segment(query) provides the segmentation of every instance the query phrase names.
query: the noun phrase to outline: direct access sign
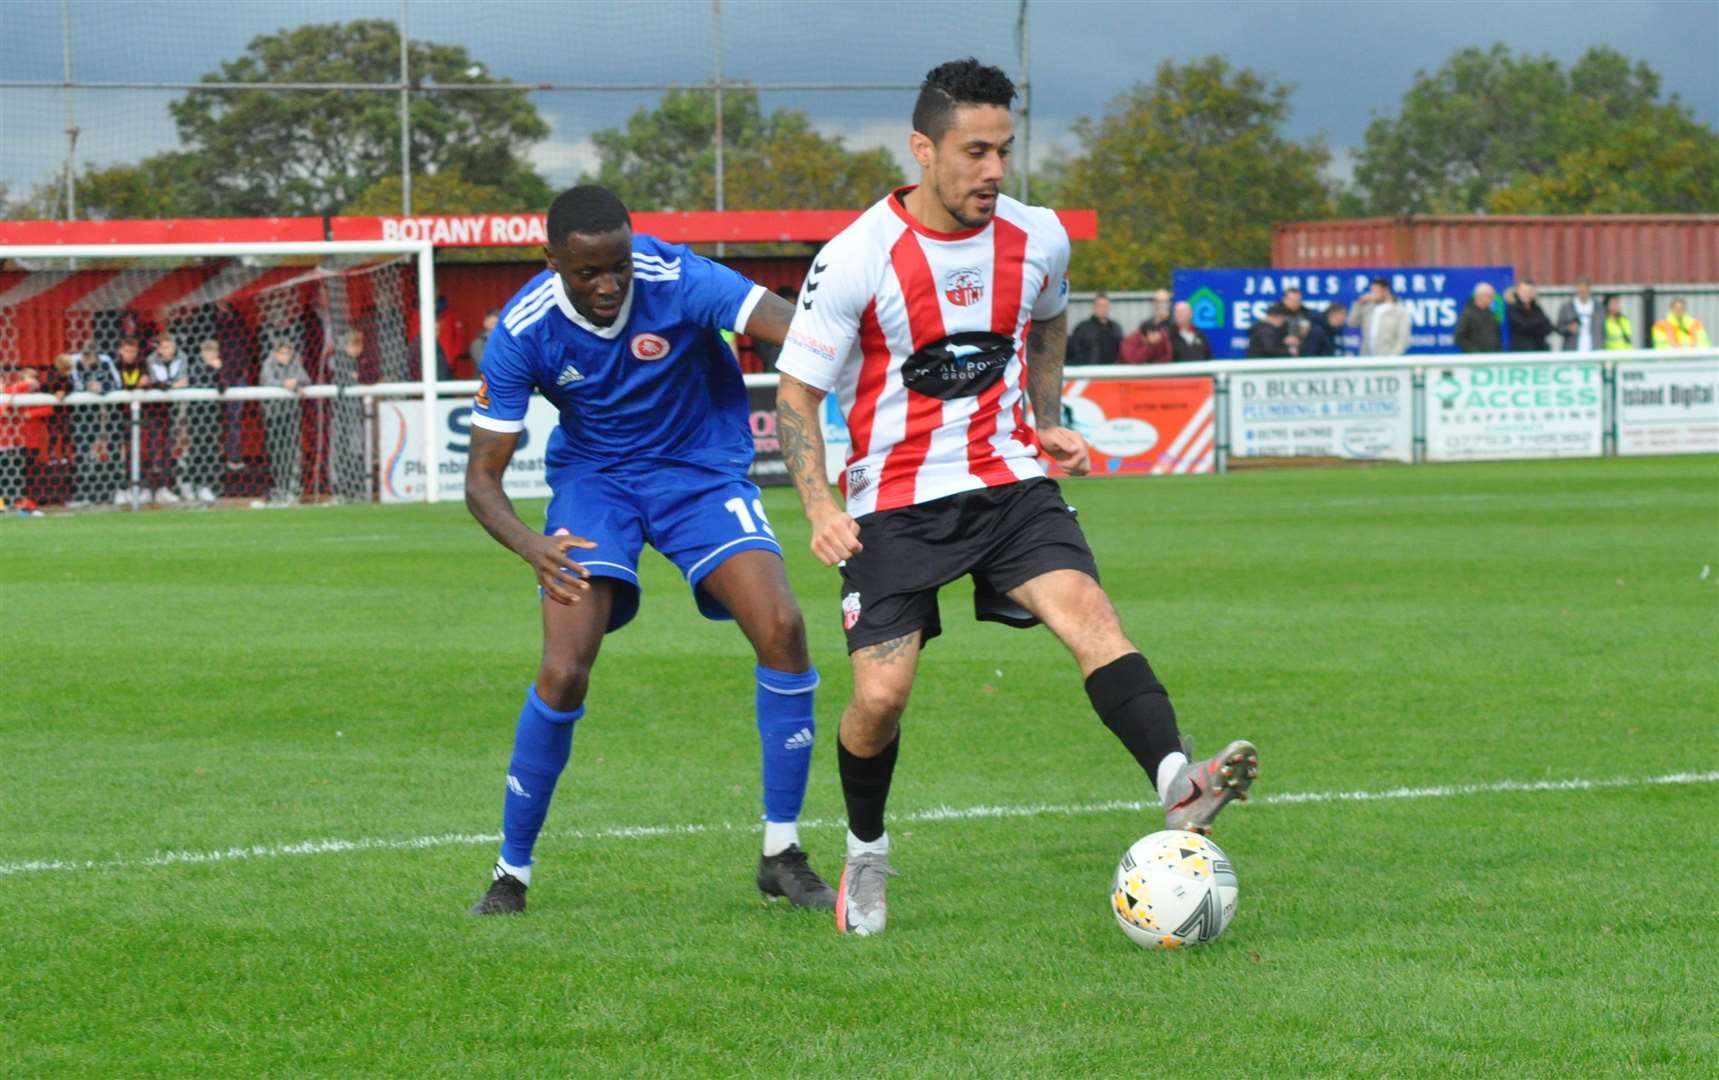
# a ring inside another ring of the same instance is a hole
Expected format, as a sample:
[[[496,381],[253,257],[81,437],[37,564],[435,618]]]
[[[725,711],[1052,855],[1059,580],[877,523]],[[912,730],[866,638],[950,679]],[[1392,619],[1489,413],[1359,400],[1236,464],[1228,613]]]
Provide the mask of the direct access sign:
[[[1428,460],[1441,461],[1599,456],[1602,452],[1604,428],[1603,379],[1599,363],[1544,363],[1427,369],[1425,433]]]
[[[1413,381],[1410,369],[1371,371],[1324,370],[1278,374],[1232,374],[1229,379],[1229,439],[1232,457],[1318,457],[1413,462]]]
[[[1209,378],[1155,378],[1108,381],[1074,380],[1064,385],[1065,422],[1088,441],[1093,475],[1136,474],[1163,475],[1213,472],[1215,445],[1214,381]]]
[[[1616,405],[1617,454],[1640,455],[1719,452],[1719,360],[1691,361],[1628,361],[1617,364]]]
[[[1352,309],[1355,301],[1368,291],[1375,276],[1387,279],[1398,302],[1406,307],[1412,320],[1410,354],[1457,353],[1454,337],[1455,324],[1479,283],[1491,283],[1499,295],[1514,284],[1514,270],[1506,266],[1484,267],[1356,268],[1311,270],[1266,268],[1174,270],[1173,295],[1192,304],[1194,324],[1206,332],[1216,359],[1245,357],[1249,328],[1265,318],[1266,310],[1290,288],[1300,289],[1305,307],[1323,312],[1333,300],[1339,300]],[[1351,355],[1359,350],[1359,327],[1346,327],[1341,351]]]

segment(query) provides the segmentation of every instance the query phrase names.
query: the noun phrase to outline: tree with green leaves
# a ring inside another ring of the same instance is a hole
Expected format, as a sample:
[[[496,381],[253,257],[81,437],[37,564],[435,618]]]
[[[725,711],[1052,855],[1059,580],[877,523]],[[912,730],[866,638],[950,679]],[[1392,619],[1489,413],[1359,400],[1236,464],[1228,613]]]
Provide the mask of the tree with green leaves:
[[[1612,48],[1593,47],[1567,70],[1550,56],[1515,55],[1505,44],[1486,50],[1471,47],[1457,52],[1435,72],[1419,72],[1396,115],[1375,117],[1356,160],[1355,182],[1365,208],[1377,214],[1503,212],[1526,213],[1709,212],[1719,209],[1719,134],[1698,122],[1677,98],[1662,99],[1659,76],[1645,63],[1633,63]]]
[[[79,216],[102,217],[251,216],[340,212],[385,178],[400,176],[399,95],[385,91],[196,89],[169,105],[182,147],[128,166],[87,167],[76,181]],[[493,83],[462,46],[412,41],[408,58],[415,89],[409,99],[411,170],[418,181],[447,172],[468,184],[501,193],[497,210],[545,206],[553,193],[526,158],[530,147],[550,132],[525,92],[460,89],[455,83]],[[400,39],[393,22],[372,18],[339,24],[311,24],[253,38],[243,55],[204,75],[201,81],[222,83],[289,82],[393,83],[399,78]]]
[[[1138,84],[1115,100],[1101,118],[1079,120],[1074,129],[1081,149],[1060,167],[1052,198],[1057,205],[1096,208],[1100,222],[1099,239],[1075,246],[1070,276],[1079,288],[1129,290],[1167,283],[1172,269],[1179,266],[1265,265],[1269,263],[1274,222],[1328,216],[1331,194],[1322,172],[1330,158],[1322,138],[1296,142],[1282,134],[1290,87],[1215,56],[1184,63],[1162,62],[1152,82]]]
[[[841,208],[868,206],[903,181],[894,158],[885,150],[850,151],[840,137],[821,136],[803,113],[783,108],[764,114],[757,90],[742,88],[723,93],[724,205],[732,209]],[[610,187],[632,208],[640,210],[707,210],[715,207],[715,95],[702,91],[670,90],[654,109],[636,111],[623,127],[600,130],[592,136],[601,160],[596,175],[583,178]]]

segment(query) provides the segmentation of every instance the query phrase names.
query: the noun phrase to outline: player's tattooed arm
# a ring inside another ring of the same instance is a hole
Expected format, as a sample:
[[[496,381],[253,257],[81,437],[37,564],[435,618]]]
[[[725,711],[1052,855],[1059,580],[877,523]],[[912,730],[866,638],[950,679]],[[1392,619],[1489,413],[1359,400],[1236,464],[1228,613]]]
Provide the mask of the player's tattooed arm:
[[[1033,323],[1027,340],[1028,393],[1034,412],[1035,424],[1041,448],[1065,471],[1073,475],[1084,475],[1089,469],[1089,452],[1084,437],[1063,425],[1062,416],[1063,372],[1068,334],[1066,310],[1053,318]]]
[[[520,519],[504,489],[502,478],[516,448],[519,434],[497,432],[475,426],[471,430],[470,452],[465,485],[465,499],[469,511],[495,539],[530,564],[547,596],[563,605],[577,603],[589,589],[589,571],[568,556],[569,549],[596,546],[581,537],[566,535],[546,537]]]
[[[812,527],[811,550],[825,565],[835,565],[861,550],[858,523],[840,507],[832,497],[825,473],[825,446],[817,415],[825,393],[783,372],[780,376],[777,404],[777,432],[784,461]]]
[[[784,343],[795,312],[793,303],[771,292],[764,292],[749,317],[744,332],[750,337],[780,346]]]
[[[1033,322],[1028,335],[1027,356],[1029,367],[1029,397],[1039,424],[1060,425],[1063,376],[1068,332],[1066,311],[1051,319]]]

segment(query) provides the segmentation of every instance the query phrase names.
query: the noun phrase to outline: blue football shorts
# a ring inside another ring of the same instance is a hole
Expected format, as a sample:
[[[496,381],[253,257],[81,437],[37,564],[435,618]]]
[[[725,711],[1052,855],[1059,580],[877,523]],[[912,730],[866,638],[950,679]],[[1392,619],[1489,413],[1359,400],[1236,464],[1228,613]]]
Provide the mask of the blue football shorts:
[[[552,495],[546,514],[545,535],[554,535],[563,530],[596,543],[595,549],[571,549],[568,557],[586,567],[592,577],[612,578],[626,587],[618,589],[606,630],[617,631],[637,614],[640,595],[638,559],[647,543],[676,565],[692,589],[700,613],[712,620],[732,619],[730,613],[699,588],[704,578],[727,559],[746,550],[761,549],[782,553],[764,512],[759,488],[746,478],[694,465],[655,462],[650,469],[619,472],[575,472],[569,469],[550,470]]]

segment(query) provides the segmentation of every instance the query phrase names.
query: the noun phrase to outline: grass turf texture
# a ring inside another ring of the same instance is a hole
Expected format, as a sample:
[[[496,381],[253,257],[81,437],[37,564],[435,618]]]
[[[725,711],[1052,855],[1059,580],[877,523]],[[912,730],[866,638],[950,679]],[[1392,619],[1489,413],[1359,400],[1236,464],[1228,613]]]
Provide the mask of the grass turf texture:
[[[1098,1075],[1177,1069],[1245,1075],[1704,1074],[1718,1054],[1713,989],[1719,784],[1232,808],[1216,834],[1239,868],[1241,910],[1223,940],[1198,950],[1149,955],[1126,943],[1105,905],[1114,859],[1162,818],[1129,810],[897,824],[890,933],[875,941],[838,938],[828,917],[761,905],[752,884],[757,787],[749,653],[736,630],[699,619],[671,566],[647,555],[641,617],[606,646],[544,842],[527,917],[480,922],[462,914],[487,881],[490,844],[0,875],[0,1074],[703,1074]],[[1719,573],[1719,460],[1704,458],[1274,472],[1176,480],[1107,479],[1068,483],[1121,612],[1206,749],[1246,734],[1263,748],[1262,793],[1651,775],[1719,766]],[[496,831],[514,716],[538,649],[530,575],[454,506],[88,516],[0,523],[11,693],[0,699],[0,861],[135,859],[159,850]],[[927,650],[906,724],[892,810],[1145,798],[1137,767],[1091,714],[1072,664],[1048,635],[972,623],[966,585],[944,591],[946,634]],[[847,688],[834,574],[814,564],[790,493],[767,493],[825,677],[809,817],[840,818],[832,738]],[[735,822],[706,835],[576,840],[571,829]],[[815,867],[838,874],[840,827],[808,832]]]

